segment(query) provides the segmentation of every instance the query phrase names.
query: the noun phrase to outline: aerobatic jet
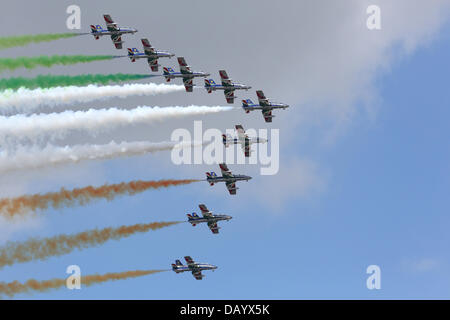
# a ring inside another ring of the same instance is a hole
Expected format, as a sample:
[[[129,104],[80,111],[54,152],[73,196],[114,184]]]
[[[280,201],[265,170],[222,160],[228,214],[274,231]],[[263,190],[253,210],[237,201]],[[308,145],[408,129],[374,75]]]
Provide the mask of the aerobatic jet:
[[[201,273],[204,270],[212,270],[214,271],[218,267],[211,264],[195,262],[190,256],[186,256],[183,258],[187,261],[187,265],[183,265],[180,260],[176,260],[174,264],[172,264],[172,270],[178,274],[183,272],[190,271],[197,280],[201,280],[206,276]]]
[[[223,142],[223,143],[227,148],[230,144],[241,144],[243,150],[245,155],[245,157],[249,157],[251,153],[251,144],[258,143],[266,143],[267,139],[256,137],[248,137],[248,136],[242,126],[243,125],[237,125],[235,126],[237,133],[238,137],[237,138],[233,138],[229,135],[222,134]]]
[[[188,218],[188,222],[192,224],[192,226],[194,226],[199,223],[207,223],[208,226],[214,235],[219,233],[220,226],[219,228],[216,222],[224,220],[228,221],[233,218],[232,217],[227,215],[222,215],[214,214],[210,211],[207,208],[204,204],[200,204],[199,207],[202,213],[202,217],[199,217],[195,212],[191,214],[187,214]]]
[[[104,17],[106,24],[107,30],[105,30],[99,25],[91,25],[91,33],[97,41],[101,36],[110,35],[113,42],[117,50],[118,49],[122,49],[123,42],[121,36],[124,34],[135,34],[138,30],[133,28],[125,27],[118,27],[116,23],[112,19],[110,15],[106,14],[105,13]]]
[[[235,195],[238,188],[236,186],[236,181],[243,181],[243,180],[247,181],[251,179],[252,179],[252,177],[244,175],[233,175],[231,171],[230,171],[225,163],[223,163],[219,165],[221,170],[222,176],[216,176],[218,175],[214,172],[208,172],[206,173],[207,179],[206,179],[212,187],[215,183],[220,182],[225,182],[226,186],[228,190],[231,195]]]
[[[158,58],[166,57],[170,58],[174,56],[172,53],[164,51],[159,51],[154,49],[150,44],[148,39],[143,38],[145,39],[141,39],[142,45],[143,43],[144,52],[139,52],[138,48],[128,48],[128,56],[133,63],[137,59],[146,58],[150,67],[153,72],[157,72],[159,64],[158,63]]]
[[[251,86],[235,83],[229,78],[225,70],[220,70],[219,73],[221,80],[222,84],[220,85],[215,83],[214,79],[205,79],[205,88],[208,93],[218,90],[224,90],[224,93],[227,103],[232,104],[234,103],[234,97],[235,99],[234,92],[236,90],[246,90],[251,89]]]
[[[177,78],[182,78],[185,87],[187,92],[192,92],[193,88],[193,78],[198,77],[207,77],[211,74],[200,71],[198,72],[191,70],[190,66],[188,66],[184,58],[185,57],[178,57],[178,61],[180,70],[180,72],[175,72],[172,68],[164,67],[163,70],[164,70],[163,74],[168,82],[172,79]]]
[[[265,96],[262,90],[256,91],[258,98],[259,104],[254,104],[250,99],[242,100],[244,112],[248,113],[254,110],[261,110],[265,120],[265,122],[272,122],[273,117],[272,112],[273,109],[285,109],[289,107],[289,105],[282,103],[270,102]]]

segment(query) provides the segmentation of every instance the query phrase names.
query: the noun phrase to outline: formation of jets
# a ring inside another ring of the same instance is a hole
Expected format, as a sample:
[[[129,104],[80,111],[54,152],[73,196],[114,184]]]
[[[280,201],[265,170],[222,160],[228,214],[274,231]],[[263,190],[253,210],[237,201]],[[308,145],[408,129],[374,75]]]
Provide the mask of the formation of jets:
[[[236,83],[230,78],[225,70],[219,70],[221,84],[216,84],[213,79],[207,79],[211,74],[201,71],[193,71],[186,61],[184,57],[177,57],[180,72],[176,72],[170,67],[163,67],[162,75],[169,83],[172,79],[181,78],[187,92],[192,92],[194,87],[194,78],[204,77],[204,87],[208,93],[219,90],[223,90],[226,101],[230,104],[234,103],[236,90],[250,90],[252,86]],[[138,29],[126,27],[120,27],[114,22],[109,14],[103,15],[106,25],[106,30],[99,25],[91,25],[91,35],[97,40],[104,36],[109,35],[116,49],[123,49],[122,35],[136,33]],[[131,62],[141,59],[146,59],[150,68],[153,72],[158,72],[160,65],[158,61],[161,58],[172,58],[175,54],[165,51],[156,50],[146,38],[142,38],[143,53],[134,47],[128,49],[128,56]],[[248,175],[233,174],[224,162],[219,165],[222,176],[218,176],[215,172],[206,172],[206,180],[211,186],[219,182],[224,182],[230,194],[235,196],[237,189],[236,182],[253,179]],[[242,100],[242,106],[246,114],[254,110],[261,110],[266,123],[272,122],[272,109],[286,109],[290,105],[273,102],[266,98],[262,90],[257,90],[258,104],[254,104],[250,99]],[[213,234],[218,234],[220,229],[217,224],[220,221],[229,221],[233,217],[226,215],[213,214],[204,204],[200,204],[201,217],[195,213],[187,214],[189,223],[193,226],[205,222]],[[236,125],[237,138],[222,134],[224,147],[227,147],[232,144],[240,144],[246,157],[250,157],[252,144],[259,143],[266,143],[267,139],[256,137],[248,137],[242,125]],[[180,260],[176,260],[171,269],[177,273],[190,271],[196,279],[200,280],[204,277],[202,270],[216,270],[217,266],[205,263],[195,262],[189,255],[185,257],[187,265],[183,265]]]
[[[175,72],[171,67],[164,67],[162,76],[164,76],[167,82],[176,78],[182,78],[185,88],[187,92],[192,92],[194,85],[193,80],[197,77],[203,77],[205,82],[204,87],[208,93],[218,90],[223,90],[226,102],[233,105],[235,97],[235,90],[245,90],[247,91],[253,87],[248,85],[236,83],[230,78],[225,70],[219,70],[219,74],[221,79],[221,84],[216,84],[213,79],[207,79],[211,73],[200,71],[192,71],[190,66],[186,62],[184,57],[178,57],[179,72]],[[91,33],[96,40],[105,35],[110,35],[114,44],[117,49],[122,49],[122,34],[133,34],[137,32],[137,29],[126,27],[120,27],[114,22],[109,14],[104,14],[107,30],[103,29],[100,25],[91,25]],[[136,48],[128,48],[128,56],[132,62],[142,58],[146,58],[150,67],[153,72],[158,72],[159,68],[158,59],[175,56],[174,54],[166,51],[159,51],[152,47],[148,39],[144,38],[141,41],[145,52],[141,52]],[[272,122],[272,118],[276,116],[272,115],[272,109],[285,109],[289,107],[287,104],[271,102],[266,98],[262,90],[256,91],[258,98],[258,104],[254,104],[250,99],[242,100],[244,112],[248,113],[254,110],[261,110],[266,122]]]

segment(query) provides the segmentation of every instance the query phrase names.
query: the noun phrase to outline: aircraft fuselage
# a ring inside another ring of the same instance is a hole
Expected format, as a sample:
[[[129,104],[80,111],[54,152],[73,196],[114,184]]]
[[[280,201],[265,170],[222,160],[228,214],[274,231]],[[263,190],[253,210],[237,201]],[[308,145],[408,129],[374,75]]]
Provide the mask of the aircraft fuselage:
[[[214,85],[206,86],[205,87],[205,88],[213,91],[218,90],[247,90],[251,89],[251,86],[240,84],[224,85],[216,84],[212,84]]]
[[[252,177],[244,175],[233,175],[233,177],[222,177],[224,176],[216,177],[208,177],[207,180],[209,182],[214,182],[212,183],[221,182],[230,182],[243,181],[243,180],[247,181],[251,179],[252,179]]]
[[[112,35],[132,34],[133,34],[139,31],[138,30],[133,28],[119,28],[119,29],[114,31],[106,30],[102,30],[95,32],[91,32],[91,34],[95,36]]]
[[[202,217],[204,218],[198,218],[191,220],[187,221],[190,222],[192,224],[204,223],[222,221],[227,221],[231,219],[232,219],[232,217],[227,215],[212,215],[212,216],[208,218]]]
[[[205,270],[213,270],[217,269],[217,266],[211,264],[203,263],[194,263],[196,264],[188,265],[177,265],[172,267],[173,271],[178,272],[176,273],[189,271],[192,272],[197,272]]]

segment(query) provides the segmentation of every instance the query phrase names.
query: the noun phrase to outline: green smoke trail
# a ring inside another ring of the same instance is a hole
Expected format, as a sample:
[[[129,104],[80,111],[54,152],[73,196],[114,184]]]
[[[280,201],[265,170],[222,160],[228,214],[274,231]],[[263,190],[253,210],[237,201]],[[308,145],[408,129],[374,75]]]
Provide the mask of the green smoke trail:
[[[55,65],[70,65],[79,63],[83,63],[96,61],[105,60],[116,58],[121,56],[103,55],[96,55],[92,56],[80,55],[74,55],[70,56],[62,55],[55,55],[51,56],[26,57],[10,58],[0,58],[0,71],[9,70],[14,70],[18,68],[24,68],[31,69],[35,68],[39,66],[48,67]]]
[[[17,77],[5,79],[0,79],[0,90],[8,89],[29,88],[27,89],[40,88],[47,88],[65,86],[82,86],[90,84],[106,84],[114,82],[118,82],[136,80],[152,77],[156,75],[134,74],[125,74],[119,73],[117,74],[90,74],[73,76],[61,75],[40,75],[34,78]]]
[[[80,35],[76,33],[57,33],[55,34],[48,34],[26,35],[18,36],[4,37],[0,37],[0,49],[4,49],[13,47],[24,46],[31,43],[35,43],[46,42],[65,38],[69,38]]]

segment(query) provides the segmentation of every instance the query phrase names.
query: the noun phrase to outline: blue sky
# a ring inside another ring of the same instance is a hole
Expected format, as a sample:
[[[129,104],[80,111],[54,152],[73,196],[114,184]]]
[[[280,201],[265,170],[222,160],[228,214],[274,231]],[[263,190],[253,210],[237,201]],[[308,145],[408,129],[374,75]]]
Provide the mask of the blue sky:
[[[450,52],[450,26],[446,23],[430,42],[408,55],[395,47],[391,48],[392,63],[374,78],[376,109],[374,118],[356,111],[351,121],[332,143],[322,143],[323,126],[308,127],[308,139],[280,131],[294,141],[288,150],[281,152],[281,163],[287,159],[306,157],[316,165],[324,182],[318,191],[289,197],[275,209],[264,201],[274,190],[259,187],[266,177],[258,176],[241,186],[235,200],[220,185],[212,189],[205,183],[147,192],[131,197],[120,197],[111,202],[100,201],[87,206],[47,211],[22,232],[16,232],[11,240],[23,240],[31,236],[45,236],[82,231],[93,228],[151,221],[171,221],[184,219],[186,213],[198,211],[198,203],[205,203],[212,211],[232,215],[233,221],[222,223],[219,236],[212,235],[204,225],[192,227],[186,223],[120,240],[47,260],[14,265],[0,270],[0,280],[5,281],[65,277],[66,266],[73,264],[79,265],[83,274],[100,273],[140,269],[169,268],[172,261],[190,255],[197,260],[220,266],[215,272],[207,272],[204,281],[195,281],[191,275],[169,272],[123,281],[112,282],[72,291],[64,289],[15,297],[23,299],[235,299],[432,298],[448,298],[450,293],[449,254],[445,244],[450,243],[449,222],[450,153],[447,138],[450,133],[448,125],[450,94],[446,87],[450,66],[447,60]],[[175,178],[184,178],[182,167],[171,170],[170,153],[162,153],[66,167],[67,171],[74,169],[74,180],[66,179],[65,185],[79,185],[87,175],[99,176],[95,180],[112,183],[138,178],[147,179],[160,178],[161,171]],[[367,290],[366,285],[366,267],[374,263],[381,268],[381,290]],[[33,182],[33,189],[38,190],[50,181],[56,186],[57,177],[50,177],[44,182]],[[203,177],[204,169],[189,167],[188,177]],[[284,112],[298,112],[304,106],[299,102]],[[284,191],[282,183],[273,186],[277,194]],[[246,201],[250,189],[257,194]],[[245,167],[239,167],[238,173],[245,173]]]

